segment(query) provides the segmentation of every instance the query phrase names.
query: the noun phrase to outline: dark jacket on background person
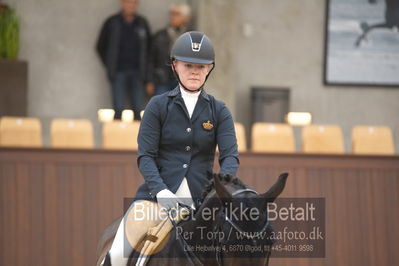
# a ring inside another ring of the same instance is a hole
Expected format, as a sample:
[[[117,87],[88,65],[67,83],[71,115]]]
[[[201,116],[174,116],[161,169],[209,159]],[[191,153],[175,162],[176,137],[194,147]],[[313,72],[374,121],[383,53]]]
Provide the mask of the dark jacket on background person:
[[[385,18],[387,23],[391,26],[395,26],[399,27],[399,0],[386,0]]]
[[[149,61],[149,80],[157,84],[164,84],[176,80],[170,66],[170,51],[172,46],[175,41],[185,30],[185,28],[178,31],[171,28],[170,26],[166,28],[158,31],[152,38]],[[174,30],[175,38],[172,38],[170,31]]]
[[[168,189],[175,193],[185,176],[195,203],[200,198],[202,192],[207,184],[209,176],[213,168],[215,148],[218,144],[220,173],[235,175],[239,164],[234,123],[230,112],[225,104],[203,91],[199,95],[194,111],[190,120],[179,86],[175,89],[166,93],[153,97],[147,105],[140,127],[138,138],[138,166],[145,180],[136,193],[136,199],[156,200],[156,194],[163,189]]]
[[[111,80],[114,78],[117,71],[118,65],[119,50],[120,46],[122,24],[124,19],[121,13],[118,13],[108,18],[104,23],[100,32],[96,47],[98,53],[107,71],[108,78]],[[145,18],[136,14],[133,23],[137,23],[137,33],[139,37],[139,46],[140,52],[138,53],[140,57],[138,61],[140,75],[144,82],[147,78],[147,70],[148,52],[150,44],[150,30],[147,22]]]
[[[166,29],[164,29],[159,31],[153,36],[152,41],[150,52],[149,79],[156,84],[166,83],[170,81],[175,79],[172,71],[170,66],[168,66],[169,62],[169,56],[171,47],[173,43],[172,42],[169,37]]]

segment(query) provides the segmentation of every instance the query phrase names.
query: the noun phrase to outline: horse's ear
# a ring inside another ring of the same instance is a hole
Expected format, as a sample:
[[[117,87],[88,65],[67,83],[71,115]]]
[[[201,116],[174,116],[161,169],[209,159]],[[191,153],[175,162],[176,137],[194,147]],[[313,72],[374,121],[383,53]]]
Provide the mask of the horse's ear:
[[[288,173],[282,173],[279,177],[277,181],[268,191],[261,195],[265,200],[266,198],[266,203],[269,202],[274,202],[275,199],[280,195],[283,190],[285,186],[287,177],[288,177]]]
[[[231,193],[227,190],[225,186],[221,183],[219,175],[214,174],[214,187],[217,194],[219,198],[224,199],[231,199],[232,197]]]

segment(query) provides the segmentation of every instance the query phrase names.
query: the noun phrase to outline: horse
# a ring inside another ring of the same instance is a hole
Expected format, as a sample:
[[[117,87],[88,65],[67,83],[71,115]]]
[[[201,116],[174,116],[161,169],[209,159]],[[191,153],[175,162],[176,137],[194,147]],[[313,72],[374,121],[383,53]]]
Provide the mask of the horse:
[[[173,228],[163,244],[161,250],[147,258],[146,265],[205,265],[209,266],[218,265],[268,265],[269,259],[274,241],[270,237],[274,230],[267,217],[267,204],[273,202],[281,193],[284,189],[288,174],[284,172],[267,192],[260,194],[243,183],[239,178],[222,174],[214,174],[208,185],[205,189],[200,207],[186,219],[178,224],[173,223]],[[138,261],[140,257],[140,252],[133,251],[129,257],[127,265],[142,265]],[[240,210],[239,217],[244,210],[251,210],[257,213],[256,217],[249,218],[247,214],[238,219],[235,210]],[[103,266],[111,266],[110,256],[106,254]],[[118,221],[116,221],[105,234],[109,237],[110,231],[115,230]],[[102,255],[105,249],[109,247],[109,241],[103,241]],[[212,213],[212,218],[203,215]],[[106,235],[103,239],[107,239]]]
[[[361,22],[360,27],[362,29],[362,33],[357,39],[355,42],[355,47],[359,47],[364,40],[367,40],[368,35],[372,30],[384,28],[393,30],[397,32],[399,27],[399,0],[385,0],[386,4],[385,17],[385,21],[381,23],[370,25],[366,22]]]

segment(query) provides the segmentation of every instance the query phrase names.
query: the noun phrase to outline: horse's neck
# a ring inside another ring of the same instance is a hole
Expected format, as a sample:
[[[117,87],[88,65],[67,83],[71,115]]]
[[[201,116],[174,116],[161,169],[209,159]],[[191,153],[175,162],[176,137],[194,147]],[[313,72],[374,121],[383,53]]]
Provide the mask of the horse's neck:
[[[213,188],[207,195],[204,199],[197,212],[195,218],[201,220],[202,217],[201,216],[205,208],[210,208],[221,207],[219,200],[216,199],[217,197],[216,191]],[[220,206],[218,206],[219,204]]]
[[[217,198],[215,190],[211,190],[208,194],[204,199],[202,204],[199,207],[193,218],[195,219],[193,219],[188,221],[182,225],[183,229],[188,231],[192,230],[196,230],[196,227],[201,226],[201,227],[205,227],[203,230],[204,232],[208,232],[213,230],[213,226],[215,222],[215,218],[218,216],[220,211],[221,211],[222,206],[221,202]],[[212,216],[215,215],[216,217],[212,217],[209,219],[204,219],[203,213],[205,208],[207,208],[212,211]],[[213,213],[213,210],[216,208],[220,209],[218,211]]]
[[[222,209],[223,211],[222,203],[213,189],[207,196],[204,200],[204,201],[195,215],[196,225],[199,225],[207,227],[206,228],[202,230],[208,232],[215,230],[214,226],[218,223]]]

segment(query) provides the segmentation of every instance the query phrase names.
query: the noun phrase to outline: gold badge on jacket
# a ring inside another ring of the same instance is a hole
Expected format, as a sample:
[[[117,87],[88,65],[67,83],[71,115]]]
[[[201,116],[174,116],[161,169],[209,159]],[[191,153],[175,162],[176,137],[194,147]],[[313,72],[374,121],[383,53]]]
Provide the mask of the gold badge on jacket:
[[[209,130],[208,131],[213,129],[213,125],[209,119],[208,121],[203,123],[202,125],[205,130]]]

